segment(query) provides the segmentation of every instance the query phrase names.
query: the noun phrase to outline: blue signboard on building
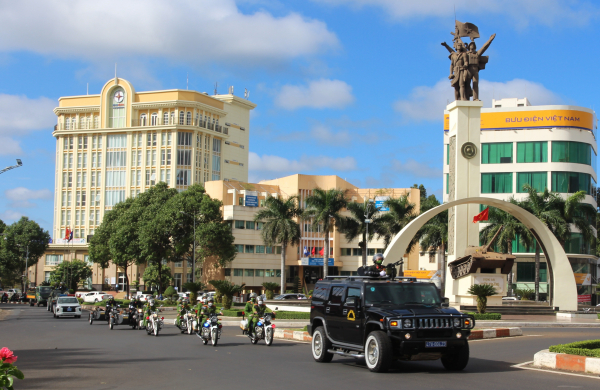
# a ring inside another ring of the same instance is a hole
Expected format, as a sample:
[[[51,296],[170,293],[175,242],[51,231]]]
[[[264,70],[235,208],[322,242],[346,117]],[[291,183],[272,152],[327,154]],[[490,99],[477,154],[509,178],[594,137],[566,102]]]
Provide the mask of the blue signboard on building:
[[[246,195],[245,198],[245,206],[250,207],[258,207],[258,196],[252,195]]]
[[[386,202],[389,198],[389,196],[376,196],[375,200],[375,204],[376,208],[380,211],[389,211],[389,207],[385,206],[384,207],[385,200]]]
[[[324,261],[323,258],[319,258],[309,257],[308,261],[308,265],[311,266],[323,266]],[[334,258],[329,258],[328,261],[328,266],[333,266],[334,264]]]

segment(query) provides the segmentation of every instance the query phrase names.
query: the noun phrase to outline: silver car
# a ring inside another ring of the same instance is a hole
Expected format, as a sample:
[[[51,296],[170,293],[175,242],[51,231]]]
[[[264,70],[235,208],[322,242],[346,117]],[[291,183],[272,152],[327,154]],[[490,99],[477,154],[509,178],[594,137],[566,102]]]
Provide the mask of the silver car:
[[[54,310],[54,317],[59,318],[65,316],[73,316],[76,318],[81,318],[82,310],[78,300],[74,297],[58,297],[55,309]]]

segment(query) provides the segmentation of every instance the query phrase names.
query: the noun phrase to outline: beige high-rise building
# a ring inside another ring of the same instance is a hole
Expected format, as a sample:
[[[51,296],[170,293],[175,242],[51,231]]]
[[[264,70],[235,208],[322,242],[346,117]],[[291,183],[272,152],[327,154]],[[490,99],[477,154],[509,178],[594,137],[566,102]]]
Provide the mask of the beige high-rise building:
[[[232,94],[216,95],[187,90],[168,90],[136,92],[130,82],[116,77],[105,84],[99,94],[61,97],[55,112],[57,120],[53,135],[56,139],[56,160],[53,241],[47,253],[30,272],[29,279],[38,283],[47,278],[53,267],[64,260],[78,259],[87,260],[87,241],[101,222],[105,213],[117,203],[142,192],[161,181],[181,191],[193,184],[217,180],[233,180],[248,181],[249,112],[257,105]],[[114,284],[125,278],[113,265],[105,270],[94,266],[93,285]],[[179,264],[181,269],[173,269],[175,275],[187,275],[187,266]],[[137,267],[131,267],[129,279],[134,280],[140,276]],[[65,239],[67,228],[73,232],[73,240],[67,243]]]

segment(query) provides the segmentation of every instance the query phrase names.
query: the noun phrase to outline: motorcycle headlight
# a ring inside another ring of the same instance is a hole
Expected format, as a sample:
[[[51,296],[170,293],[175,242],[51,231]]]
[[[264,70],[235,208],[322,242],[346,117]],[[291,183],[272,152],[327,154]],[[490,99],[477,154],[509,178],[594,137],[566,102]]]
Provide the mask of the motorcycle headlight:
[[[453,321],[453,326],[457,328],[460,327],[461,323],[461,320],[458,318],[454,318]]]
[[[411,319],[404,319],[402,322],[403,329],[404,328],[411,328],[413,327],[413,323]]]

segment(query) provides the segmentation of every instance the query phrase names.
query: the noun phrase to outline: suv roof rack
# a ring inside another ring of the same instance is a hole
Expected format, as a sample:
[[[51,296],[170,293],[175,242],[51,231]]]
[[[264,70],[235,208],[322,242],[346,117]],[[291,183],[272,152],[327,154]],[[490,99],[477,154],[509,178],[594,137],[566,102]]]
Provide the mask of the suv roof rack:
[[[383,277],[377,276],[378,277],[366,276],[326,276],[324,280],[345,279],[352,281],[357,280],[392,280],[405,281],[416,282],[418,278],[414,277],[396,277],[392,279],[391,279],[387,277]]]

